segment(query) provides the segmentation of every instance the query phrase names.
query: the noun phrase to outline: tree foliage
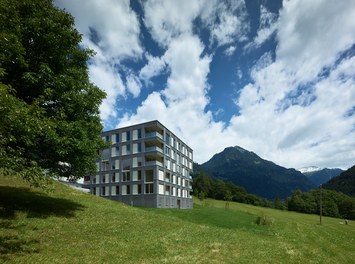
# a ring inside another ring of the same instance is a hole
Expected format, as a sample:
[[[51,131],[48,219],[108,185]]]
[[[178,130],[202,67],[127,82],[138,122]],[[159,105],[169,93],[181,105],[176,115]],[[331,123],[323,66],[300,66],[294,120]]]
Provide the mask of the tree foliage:
[[[20,172],[25,176],[39,178],[44,172],[72,178],[78,178],[95,170],[94,160],[97,156],[97,150],[103,147],[104,143],[100,137],[101,127],[99,116],[99,105],[106,94],[90,82],[88,76],[87,62],[93,54],[91,50],[80,48],[81,36],[74,26],[74,18],[64,11],[54,7],[51,0],[0,0],[0,155],[0,167]]]
[[[219,180],[212,179],[210,176],[202,172],[197,173],[193,180],[193,193],[198,197],[203,199],[207,197],[219,200],[232,201],[250,204],[256,205],[263,206],[273,207],[273,203],[268,200],[246,192],[244,188],[236,185]],[[282,200],[278,202],[282,205]],[[283,205],[279,207],[282,209]]]
[[[319,214],[320,210],[320,200],[322,196],[322,215],[336,217],[340,217],[348,219],[355,219],[355,199],[342,193],[330,190],[322,189],[322,195],[320,195],[320,189],[315,189],[308,192],[301,192],[300,190],[296,190],[293,195],[288,198],[287,202],[288,206],[288,210],[293,211],[312,214]]]

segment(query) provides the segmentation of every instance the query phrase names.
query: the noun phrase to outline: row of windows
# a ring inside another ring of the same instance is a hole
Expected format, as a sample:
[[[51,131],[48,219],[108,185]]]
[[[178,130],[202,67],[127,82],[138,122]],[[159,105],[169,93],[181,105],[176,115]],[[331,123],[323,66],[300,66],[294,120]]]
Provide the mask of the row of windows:
[[[94,194],[103,196],[116,195],[128,195],[132,194],[134,195],[143,194],[143,187],[144,185],[144,194],[150,194],[154,193],[154,185],[151,183],[150,183],[142,185],[142,184],[124,185],[118,186],[120,185],[108,187],[108,186],[99,187],[95,187],[91,188],[91,193]],[[110,194],[110,190],[111,188],[111,193]]]
[[[184,197],[191,197],[191,193],[187,190],[178,188],[168,185],[159,184],[159,189],[155,192],[153,183],[148,183],[146,184],[138,184],[115,186],[109,186],[95,187],[91,188],[92,195],[93,194],[104,196],[127,195],[152,194],[156,192],[160,194],[173,196]]]
[[[134,181],[138,181],[142,180],[142,171],[140,170],[137,170],[133,171],[122,171],[122,173],[114,173],[103,175],[101,179],[101,183],[108,183]],[[154,176],[153,170],[146,170],[145,173],[145,182],[153,182],[153,174]],[[95,184],[96,183],[100,183],[100,177],[98,174],[97,176],[93,176],[92,179],[91,183]],[[90,175],[83,179],[86,181],[90,181]]]
[[[129,170],[132,168],[140,167],[145,165],[148,166],[152,162],[159,162],[154,165],[163,166],[162,159],[158,160],[156,157],[152,158],[146,156],[144,157],[136,157],[125,159],[110,160],[105,160],[101,161],[101,167],[100,163],[96,163],[97,172],[101,171],[118,170],[120,169],[125,170]],[[172,171],[183,175],[187,177],[192,169],[193,164],[189,161],[187,165],[180,165],[173,161],[169,159],[165,159],[164,164],[165,168]],[[146,162],[143,164],[143,160]]]
[[[130,141],[131,139],[131,131],[125,131],[121,133],[121,138],[119,132],[111,135],[111,141],[112,143],[116,143]],[[141,129],[135,129],[137,130],[133,130],[133,135],[132,139],[135,140],[142,138],[142,134]],[[102,138],[107,142],[110,142],[110,135],[107,135]],[[121,139],[121,142],[120,140]]]
[[[107,142],[117,143],[129,141],[132,139],[133,140],[141,139],[142,137],[142,130],[140,129],[136,129],[132,131],[133,136],[131,138],[131,131],[125,131],[121,133],[121,137],[119,133],[112,134],[111,136],[109,135],[104,136],[103,139]],[[181,152],[186,156],[191,159],[192,159],[192,151],[190,151],[186,145],[176,138],[172,136],[167,132],[165,134],[165,142],[168,146],[173,147]],[[166,152],[171,152],[169,151],[171,150],[166,150]],[[169,154],[166,155],[170,155],[170,153]],[[147,135],[149,134],[148,132]]]

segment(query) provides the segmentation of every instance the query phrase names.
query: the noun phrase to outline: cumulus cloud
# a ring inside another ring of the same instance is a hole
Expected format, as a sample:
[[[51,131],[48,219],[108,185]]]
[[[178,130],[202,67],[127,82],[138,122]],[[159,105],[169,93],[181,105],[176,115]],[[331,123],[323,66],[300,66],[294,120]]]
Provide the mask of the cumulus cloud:
[[[131,9],[129,0],[118,1],[112,0],[106,0],[104,5],[101,1],[89,0],[81,1],[57,0],[54,2],[58,7],[63,8],[72,14],[75,18],[75,23],[77,28],[83,35],[83,45],[94,50],[96,54],[89,65],[90,80],[107,93],[107,97],[103,102],[100,108],[101,112],[101,118],[104,122],[117,115],[116,102],[119,96],[125,97],[126,90],[116,66],[123,60],[128,58],[132,58],[136,59],[141,57],[143,53],[143,48],[139,40],[140,26],[137,16]],[[134,83],[130,81],[128,91],[137,97],[138,89],[137,82]]]
[[[286,167],[300,167],[311,165],[346,168],[355,158],[354,126],[355,122],[354,106],[355,98],[355,55],[346,52],[355,44],[355,4],[350,0],[339,3],[324,0],[314,1],[301,0],[285,1],[279,14],[270,12],[266,6],[260,5],[259,27],[254,38],[250,36],[250,18],[244,1],[192,0],[176,1],[145,1],[141,2],[143,13],[141,21],[130,7],[129,2],[108,0],[104,6],[91,1],[75,1],[57,1],[58,5],[67,8],[76,18],[78,28],[84,35],[83,43],[97,51],[97,55],[89,66],[91,80],[105,90],[109,95],[100,108],[103,121],[115,118],[117,126],[121,126],[158,119],[194,149],[194,157],[197,162],[204,162],[227,146],[238,145]],[[243,65],[236,65],[235,79],[251,80],[236,91],[237,97],[233,98],[238,110],[229,120],[217,122],[214,118],[217,114],[207,110],[211,100],[209,96],[210,89],[218,89],[209,85],[209,75],[215,54],[209,53],[210,47],[219,48],[228,56],[234,55],[240,44],[252,39],[246,49],[252,53],[276,32],[277,49],[267,52],[259,58],[249,72],[243,70]],[[128,93],[141,100],[140,106],[118,120],[117,97],[129,98]],[[160,55],[153,55],[144,50],[140,41],[141,34],[139,21],[143,22],[150,36],[159,48]],[[156,89],[144,98],[140,98],[142,89],[154,86],[155,77],[159,77],[163,74],[165,79],[162,90]],[[118,71],[117,65],[122,66],[127,59],[134,62],[142,58],[139,68]]]
[[[278,42],[277,51],[277,59],[284,61],[285,65],[296,73],[299,80],[303,81],[307,81],[316,77],[323,67],[331,65],[336,59],[339,53],[349,48],[353,45],[355,36],[355,25],[354,21],[355,13],[355,4],[352,0],[338,2],[328,1],[297,1],[286,1],[283,8],[280,13],[279,25],[277,33]]]
[[[257,33],[257,34],[252,42],[249,43],[243,48],[247,51],[260,47],[264,42],[270,38],[272,34],[276,31],[277,27],[277,14],[271,13],[273,12],[269,12],[265,6],[261,5],[260,8],[260,16],[259,27]]]
[[[209,1],[209,4],[205,5],[201,11],[201,19],[205,25],[209,28],[210,32],[210,40],[211,44],[216,43],[218,47],[235,42],[242,42],[247,40],[247,34],[249,30],[249,25],[247,19],[247,13],[244,1],[243,0],[237,1],[219,1],[215,0],[213,1]]]
[[[164,57],[155,57],[147,53],[145,56],[148,62],[147,63],[140,71],[139,74],[139,78],[145,82],[146,84],[150,84],[150,79],[155,76],[157,76],[163,72],[166,67],[166,62],[164,61]]]
[[[188,0],[174,1],[156,0],[158,1],[148,1],[144,2],[144,23],[149,30],[154,40],[162,46],[167,47],[172,40],[177,36],[184,33],[192,33],[192,22],[198,15],[202,5],[202,1],[192,1]]]
[[[338,57],[355,42],[355,30],[353,20],[355,8],[351,1],[338,5],[328,1],[289,1],[284,3],[280,18],[277,24],[278,40],[278,47],[276,51],[276,62],[265,58],[258,62],[251,72],[252,82],[243,88],[237,101],[242,115],[233,117],[229,129],[234,129],[247,148],[254,150],[261,155],[286,166],[303,166],[313,162],[320,166],[333,166],[346,167],[346,164],[352,164],[354,157],[354,127],[355,119],[353,115],[347,116],[345,113],[354,106],[355,87],[354,74],[354,57]],[[328,68],[328,74],[322,73],[324,68]]]
[[[126,84],[128,91],[132,94],[134,98],[137,98],[139,96],[141,89],[142,85],[139,79],[139,78],[132,74],[131,74],[126,77]]]

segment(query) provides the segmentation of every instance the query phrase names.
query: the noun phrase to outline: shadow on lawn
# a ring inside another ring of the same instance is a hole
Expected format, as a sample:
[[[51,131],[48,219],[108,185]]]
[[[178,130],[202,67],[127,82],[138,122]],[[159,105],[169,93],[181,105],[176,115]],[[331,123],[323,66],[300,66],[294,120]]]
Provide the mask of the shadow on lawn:
[[[5,186],[0,186],[0,260],[6,260],[11,258],[10,255],[17,255],[37,253],[40,241],[26,238],[21,235],[22,232],[26,231],[26,225],[16,221],[17,213],[20,212],[24,214],[26,218],[40,218],[44,219],[50,216],[69,218],[74,217],[77,210],[84,210],[85,206],[63,198],[57,198],[49,196],[44,193],[34,191],[29,188],[20,188]]]
[[[65,217],[75,217],[75,211],[84,209],[84,206],[78,203],[76,203],[67,199],[51,197],[43,193],[38,192],[34,191],[29,188],[20,188],[4,186],[0,186],[0,218],[7,219],[12,219],[16,218],[16,211],[20,211],[25,212],[28,218],[46,218],[50,216]]]

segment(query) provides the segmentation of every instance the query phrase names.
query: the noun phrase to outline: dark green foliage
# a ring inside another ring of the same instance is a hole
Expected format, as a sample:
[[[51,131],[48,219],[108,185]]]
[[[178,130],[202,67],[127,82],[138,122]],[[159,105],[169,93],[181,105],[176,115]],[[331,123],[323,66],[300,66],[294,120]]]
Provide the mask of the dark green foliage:
[[[305,192],[315,186],[301,173],[293,169],[287,169],[268,161],[262,159],[254,153],[243,149],[239,147],[229,147],[222,152],[215,155],[207,162],[194,168],[198,171],[203,171],[217,179],[230,182],[239,186],[243,186],[247,192],[269,199],[276,199],[274,198],[284,199],[290,195],[296,189],[300,189]]]
[[[338,176],[344,171],[340,169],[330,169],[326,168],[321,170],[312,172],[308,172],[302,173],[316,186],[318,186],[327,182],[334,177]]]
[[[0,0],[0,156],[0,167],[16,171],[35,183],[43,175],[44,169],[47,173],[74,178],[78,178],[95,170],[94,160],[97,155],[97,150],[104,146],[104,142],[100,139],[101,126],[99,116],[99,106],[105,95],[99,88],[90,83],[86,63],[92,54],[90,50],[80,48],[81,35],[74,28],[74,20],[72,16],[65,12],[54,7],[51,0]]]
[[[243,187],[237,186],[231,183],[227,183],[221,180],[215,180],[211,178],[211,177],[204,173],[198,173],[194,175],[193,184],[193,189],[194,195],[201,199],[202,194],[203,199],[207,197],[219,200],[232,201],[261,206],[268,207],[273,207],[273,203],[265,199],[252,194],[247,193]],[[285,207],[283,201],[279,200],[279,209],[284,209]]]
[[[330,190],[322,189],[322,214],[326,216],[346,218],[347,219],[355,219],[355,199],[342,193]],[[288,210],[293,211],[312,214],[319,214],[320,210],[320,189],[315,189],[308,192],[301,192],[300,190],[296,190],[291,197],[287,198]]]
[[[338,176],[331,179],[330,181],[323,185],[324,188],[341,192],[350,196],[351,196],[355,197],[355,165],[349,169],[348,170],[343,172]]]

